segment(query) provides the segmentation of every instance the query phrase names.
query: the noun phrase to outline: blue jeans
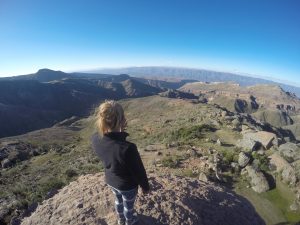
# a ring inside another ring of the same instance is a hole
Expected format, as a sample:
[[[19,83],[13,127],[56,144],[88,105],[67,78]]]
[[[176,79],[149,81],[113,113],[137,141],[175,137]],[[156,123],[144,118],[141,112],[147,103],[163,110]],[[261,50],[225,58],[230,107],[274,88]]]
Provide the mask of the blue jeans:
[[[134,218],[134,203],[138,192],[138,188],[135,188],[131,190],[126,191],[122,191],[114,188],[110,186],[112,190],[115,195],[115,208],[120,220],[132,221]]]

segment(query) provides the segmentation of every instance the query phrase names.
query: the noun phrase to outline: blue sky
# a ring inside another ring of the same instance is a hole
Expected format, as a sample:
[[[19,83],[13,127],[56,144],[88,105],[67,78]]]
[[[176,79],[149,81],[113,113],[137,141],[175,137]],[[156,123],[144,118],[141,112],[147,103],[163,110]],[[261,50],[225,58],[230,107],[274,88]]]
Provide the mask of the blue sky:
[[[245,73],[287,81],[300,87],[300,0],[194,0],[118,0],[79,0],[75,1],[57,0],[46,1],[38,0],[0,0],[0,76],[6,76],[36,72],[40,68],[48,68],[57,70],[70,71],[107,67],[146,66],[177,66],[208,69],[241,73]]]

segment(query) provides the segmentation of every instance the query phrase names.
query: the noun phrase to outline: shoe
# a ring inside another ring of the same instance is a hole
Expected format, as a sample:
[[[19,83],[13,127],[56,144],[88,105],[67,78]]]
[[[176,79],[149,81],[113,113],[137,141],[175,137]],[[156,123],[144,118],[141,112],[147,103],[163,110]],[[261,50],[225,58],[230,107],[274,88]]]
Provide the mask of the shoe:
[[[132,219],[128,220],[127,220],[125,225],[137,225],[139,220],[137,216],[134,216]]]

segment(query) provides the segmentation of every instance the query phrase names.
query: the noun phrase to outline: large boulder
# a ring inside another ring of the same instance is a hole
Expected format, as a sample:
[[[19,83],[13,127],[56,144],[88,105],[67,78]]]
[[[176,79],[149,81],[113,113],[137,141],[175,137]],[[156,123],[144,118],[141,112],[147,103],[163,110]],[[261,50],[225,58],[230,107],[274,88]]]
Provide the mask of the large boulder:
[[[268,191],[270,188],[269,184],[264,174],[260,171],[255,170],[252,165],[247,165],[246,168],[249,178],[250,176],[252,188],[255,192],[260,193]]]
[[[138,215],[140,219],[139,225],[164,225],[168,224],[201,225],[230,225],[234,224],[253,225],[264,225],[265,223],[259,216],[248,200],[235,194],[235,193],[228,189],[209,182],[202,182],[196,179],[173,176],[156,176],[152,174],[149,179],[152,190],[151,194],[147,195],[143,195],[139,193],[135,204]],[[105,184],[103,174],[81,176],[78,180],[71,183],[59,191],[60,192],[42,203],[31,216],[23,219],[21,225],[80,224],[86,224],[90,225],[103,224],[111,225],[116,224],[117,220],[114,210],[114,197],[112,192],[109,187]]]
[[[280,155],[277,151],[270,156],[269,157],[271,166],[275,166],[277,172],[280,173],[283,181],[284,182],[291,185],[295,185],[297,181],[297,178],[295,169],[282,157]]]
[[[241,139],[237,141],[236,146],[241,148],[245,150],[253,151],[259,148],[260,144],[260,143],[250,138],[246,138],[248,137]]]
[[[280,145],[279,150],[280,154],[289,162],[292,162],[300,159],[300,149],[299,145],[295,144],[296,143],[287,142],[287,143]]]
[[[254,132],[244,133],[243,135],[243,139],[250,139],[257,142],[261,143],[262,145],[265,149],[269,149],[275,142],[274,140],[278,139],[277,138],[276,134],[270,132],[262,131],[257,131],[259,132]]]

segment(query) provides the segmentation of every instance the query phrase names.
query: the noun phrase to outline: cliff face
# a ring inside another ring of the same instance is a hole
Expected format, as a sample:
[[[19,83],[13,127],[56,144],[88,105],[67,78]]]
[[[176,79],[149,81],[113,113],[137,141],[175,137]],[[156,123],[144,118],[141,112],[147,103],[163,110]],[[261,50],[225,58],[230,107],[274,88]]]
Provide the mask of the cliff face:
[[[235,194],[224,187],[220,187],[210,183],[206,183],[195,179],[172,176],[157,176],[150,174],[150,182],[152,189],[151,194],[145,195],[139,194],[136,204],[136,208],[140,218],[140,224],[152,225],[157,224],[177,224],[200,225],[208,224],[212,225],[217,224],[230,225],[235,224],[252,225],[265,224],[248,201],[244,198]],[[114,202],[112,192],[105,184],[103,175],[99,172],[98,174],[81,176],[78,180],[71,183],[67,186],[60,190],[58,194],[42,203],[31,216],[23,219],[22,225],[55,224],[87,224],[91,225],[102,224],[116,224],[116,219],[114,211]]]

